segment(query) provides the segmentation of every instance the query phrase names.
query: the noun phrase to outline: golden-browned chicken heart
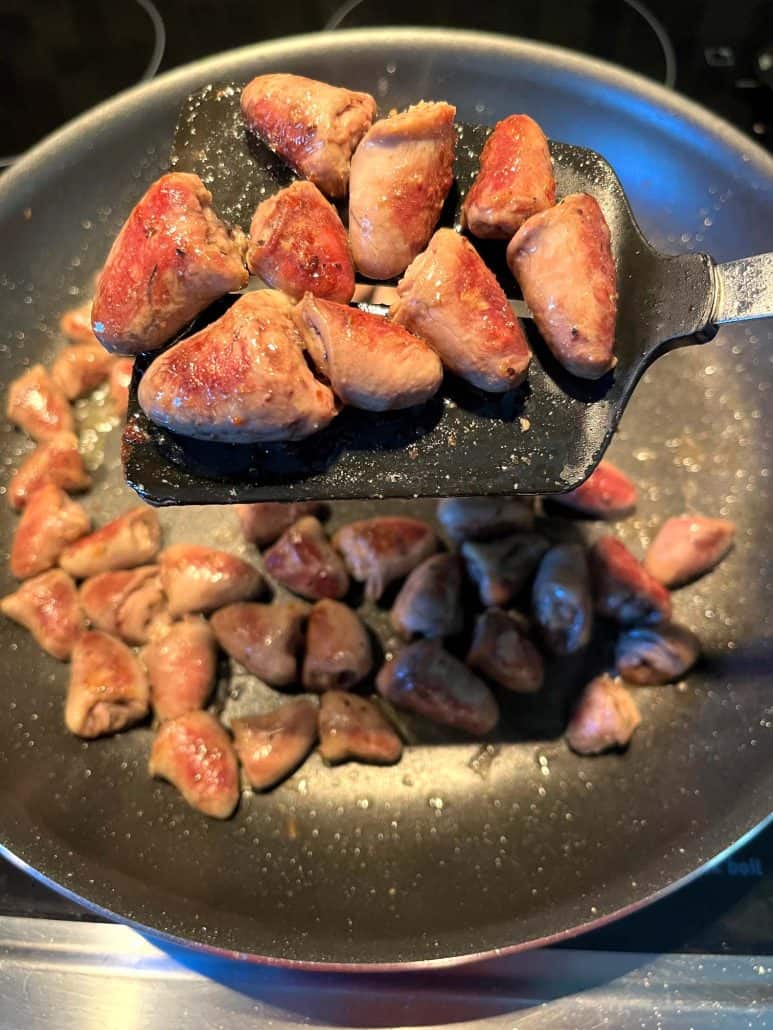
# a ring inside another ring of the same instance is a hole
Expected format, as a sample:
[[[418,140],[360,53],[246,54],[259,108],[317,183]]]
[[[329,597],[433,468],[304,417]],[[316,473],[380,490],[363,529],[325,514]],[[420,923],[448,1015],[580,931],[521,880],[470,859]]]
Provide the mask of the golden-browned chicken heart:
[[[92,329],[107,350],[126,355],[157,350],[217,298],[246,286],[248,275],[243,258],[246,240],[240,229],[232,233],[211,207],[211,195],[197,175],[171,172],[154,182],[132,211],[113,244],[97,283],[92,309]]]
[[[526,219],[555,203],[556,188],[548,142],[540,126],[527,114],[514,114],[499,122],[487,140],[480,154],[480,170],[465,198],[462,208],[462,224],[474,235],[481,238],[510,239]]]
[[[402,754],[402,742],[394,729],[372,701],[354,694],[337,690],[329,690],[322,695],[319,712],[319,752],[325,761],[332,764],[350,760],[379,764],[391,764],[398,761]]]
[[[86,621],[80,603],[76,586],[71,577],[60,569],[53,569],[24,582],[17,591],[0,600],[0,612],[26,628],[41,647],[55,658],[65,661],[69,659],[74,645],[86,627]]]
[[[247,261],[250,272],[260,277],[264,282],[296,299],[302,298],[306,292],[333,301],[348,303],[354,294],[355,282],[353,262],[347,234],[335,209],[311,182],[298,181],[263,202],[257,207],[251,223]]]
[[[255,790],[266,790],[285,778],[304,760],[316,742],[318,730],[318,714],[316,706],[308,700],[300,698],[290,701],[267,713],[249,715],[233,719],[231,726],[234,736],[234,745],[248,781]]]
[[[54,566],[71,544],[89,532],[91,521],[86,511],[58,487],[48,483],[38,489],[25,507],[15,533],[11,549],[10,564],[12,574],[20,579],[35,575]]]
[[[349,207],[349,229],[355,265],[365,275],[374,279],[388,279],[400,274],[426,245],[435,227],[453,180],[453,163],[456,140],[454,127],[455,107],[443,102],[423,102],[376,122],[364,137],[352,158]]]
[[[232,814],[239,800],[239,784],[238,763],[231,739],[215,717],[207,712],[195,710],[163,722],[153,742],[149,763],[150,774],[167,780],[177,788],[190,806],[213,818],[226,819]]]
[[[247,443],[302,439],[331,422],[337,410],[332,390],[314,378],[303,356],[302,337],[292,317],[292,302],[278,291],[262,290],[242,296],[221,318],[159,355],[145,373],[139,387],[138,400],[150,420],[188,436],[224,442]]]
[[[570,372],[582,378],[597,379],[613,368],[617,303],[616,274],[608,225],[596,200],[588,194],[571,194],[558,204],[529,218],[516,233],[507,248],[508,265],[519,284],[539,331],[556,358]]]
[[[345,403],[367,410],[382,411],[405,408],[424,402],[435,394],[441,383],[443,374],[441,361],[425,341],[383,318],[356,308],[319,299],[307,294],[295,310],[296,321],[303,334],[307,351],[318,373],[328,381],[336,395]]]
[[[33,366],[11,383],[8,395],[6,417],[25,431],[36,441],[45,441],[64,431],[72,433],[74,429],[74,422],[71,408],[61,389],[56,385],[43,365],[39,364]]]
[[[92,626],[103,631],[119,637],[132,644],[140,644],[146,641],[149,628],[154,619],[160,616],[166,607],[165,597],[161,588],[158,565],[149,565],[127,570],[119,570],[102,573],[89,578],[80,587],[80,600]]]
[[[158,720],[174,719],[189,712],[203,708],[214,688],[217,662],[217,647],[214,634],[208,622],[200,616],[185,616],[180,621],[172,623],[158,622],[151,627],[150,642],[142,649],[141,656],[148,673],[151,695],[151,704]]]
[[[51,367],[51,378],[69,400],[73,401],[89,393],[104,382],[108,377],[115,360],[95,338],[88,342],[76,344],[61,351]]]
[[[161,529],[156,512],[144,505],[129,511],[65,548],[59,559],[60,566],[76,578],[85,578],[109,571],[136,567],[153,561],[161,547]]]
[[[92,630],[82,634],[73,647],[69,684],[65,707],[65,724],[72,734],[87,738],[93,738],[118,732],[143,719],[149,711],[149,688],[145,671],[136,656],[124,643],[100,631]]]
[[[91,484],[91,476],[87,473],[78,445],[78,440],[74,433],[65,431],[56,434],[37,446],[25,459],[12,477],[8,487],[8,495],[11,506],[18,510],[24,507],[34,492],[42,485],[52,484],[70,493],[87,490]]]
[[[531,356],[524,332],[496,278],[469,241],[451,229],[440,229],[433,236],[426,250],[411,263],[397,288],[398,298],[390,310],[390,318],[425,339],[439,355],[444,365],[476,387],[490,392],[501,393],[519,385],[525,377]]]
[[[256,77],[247,84],[241,95],[241,111],[247,126],[296,170],[330,197],[339,198],[345,196],[349,180],[351,155],[376,116],[376,103],[372,96],[297,75],[275,73]]]
[[[159,556],[162,585],[167,596],[170,614],[174,617],[193,612],[208,612],[229,604],[247,600],[259,594],[263,587],[263,577],[255,566],[227,552],[200,545],[188,544],[177,544],[166,548]]]

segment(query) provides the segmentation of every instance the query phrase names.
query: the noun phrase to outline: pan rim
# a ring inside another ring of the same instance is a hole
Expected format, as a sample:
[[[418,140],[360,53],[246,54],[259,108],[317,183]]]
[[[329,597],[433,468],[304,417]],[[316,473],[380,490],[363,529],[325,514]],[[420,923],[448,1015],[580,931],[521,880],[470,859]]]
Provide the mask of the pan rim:
[[[0,180],[0,207],[18,205],[13,196],[35,169],[57,157],[59,163],[70,142],[98,131],[105,122],[134,110],[158,96],[207,79],[209,75],[223,76],[222,65],[269,58],[273,52],[282,59],[318,48],[346,50],[353,45],[381,40],[388,32],[392,41],[416,48],[439,46],[465,53],[472,47],[551,66],[560,65],[562,71],[644,98],[670,114],[685,119],[749,159],[749,165],[773,180],[773,158],[751,139],[698,104],[638,74],[602,60],[556,46],[469,30],[382,27],[377,29],[353,29],[293,36],[225,51],[168,72],[149,83],[132,87],[77,117],[30,149]],[[746,830],[742,837],[680,878],[620,909],[555,934],[468,954],[401,961],[355,963],[287,959],[222,949],[170,934],[125,917],[84,898],[35,869],[0,842],[0,854],[43,883],[94,912],[166,942],[206,953],[236,957],[273,966],[298,970],[356,972],[390,972],[445,968],[549,945],[605,925],[634,912],[691,882],[756,834],[773,819],[770,815]]]
[[[0,855],[37,881],[110,922],[126,926],[144,936],[197,953],[293,971],[317,973],[392,973],[443,970],[509,956],[557,944],[599,929],[635,913],[683,888],[707,873],[753,839],[773,822],[773,812],[748,829],[735,841],[691,871],[654,892],[614,911],[556,933],[507,945],[474,952],[443,957],[397,961],[359,963],[290,959],[220,948],[154,928],[120,914],[87,899],[50,878],[18,857],[0,842]]]
[[[226,61],[238,63],[254,54],[263,58],[275,51],[284,56],[305,51],[311,46],[347,50],[351,44],[375,39],[388,32],[394,41],[421,46],[423,40],[464,51],[472,44],[516,56],[521,55],[550,64],[560,63],[562,70],[579,75],[592,73],[594,78],[649,98],[656,104],[691,120],[725,141],[729,147],[744,149],[751,163],[755,160],[764,174],[773,176],[773,158],[761,146],[730,124],[701,105],[638,73],[627,70],[611,62],[576,52],[560,46],[473,30],[386,26],[301,34],[227,50],[169,71],[146,83],[137,84],[79,115],[29,149],[0,179],[0,204],[30,172],[71,140],[154,95],[176,87],[194,76],[204,81],[210,68],[213,73]]]

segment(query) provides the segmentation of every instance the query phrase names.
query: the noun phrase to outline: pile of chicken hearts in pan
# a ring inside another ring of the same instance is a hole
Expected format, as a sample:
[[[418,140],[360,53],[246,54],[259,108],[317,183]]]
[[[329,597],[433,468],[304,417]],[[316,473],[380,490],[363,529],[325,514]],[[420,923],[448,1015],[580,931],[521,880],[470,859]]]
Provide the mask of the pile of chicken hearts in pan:
[[[614,664],[588,682],[568,720],[567,743],[582,755],[626,746],[642,717],[629,686],[663,685],[682,678],[699,657],[700,643],[690,630],[671,621],[670,591],[709,571],[731,548],[735,527],[723,520],[692,513],[665,521],[641,562],[615,536],[603,535],[590,547],[554,537],[535,503],[517,499],[470,498],[441,500],[436,513],[450,547],[422,520],[389,514],[344,525],[329,539],[318,503],[237,505],[244,540],[261,550],[262,566],[197,542],[164,547],[157,514],[143,505],[94,530],[88,514],[70,495],[90,489],[70,403],[106,383],[117,415],[124,415],[133,354],[160,348],[219,295],[245,286],[250,271],[275,288],[243,296],[217,323],[161,353],[144,377],[139,398],[151,418],[184,432],[224,440],[276,440],[303,437],[333,418],[341,402],[377,411],[420,403],[439,387],[443,364],[484,390],[505,391],[525,376],[530,358],[523,333],[495,279],[463,236],[446,229],[431,235],[451,181],[454,111],[448,104],[422,104],[373,124],[375,104],[371,97],[292,76],[256,78],[243,92],[246,122],[306,178],[259,205],[248,240],[216,218],[207,190],[194,175],[166,175],[136,206],[111,250],[92,303],[62,315],[65,345],[49,370],[36,364],[10,386],[7,417],[38,443],[10,480],[7,499],[20,515],[9,560],[20,587],[0,602],[0,612],[27,629],[48,654],[71,665],[63,718],[70,733],[90,740],[154,720],[149,772],[174,783],[191,806],[220,819],[235,811],[243,778],[256,792],[271,788],[299,766],[317,743],[323,760],[393,763],[401,757],[406,718],[432,721],[473,737],[486,737],[499,721],[502,692],[535,693],[543,689],[545,665],[591,649],[601,622],[618,627]],[[544,134],[530,118],[516,114],[497,125],[481,154],[481,171],[463,203],[466,227],[477,236],[509,239],[508,258],[546,340],[562,362],[578,375],[599,376],[611,366],[615,308],[614,277],[605,220],[590,196],[567,197],[558,206]],[[551,503],[597,520],[623,519],[636,507],[636,486],[604,461],[585,484]],[[219,651],[276,691],[276,707],[222,722],[214,695]],[[366,600],[377,603],[391,583],[399,587],[389,615],[398,643],[378,671],[367,626],[348,604],[351,580],[363,583]],[[388,321],[350,308],[355,266],[373,278],[404,274]],[[350,190],[350,240],[325,194],[340,199]],[[291,592],[292,600],[265,597],[276,583]]]
[[[566,727],[567,743],[578,753],[591,754],[626,746],[642,717],[629,685],[662,685],[682,678],[699,657],[700,644],[691,630],[672,622],[669,590],[711,569],[732,546],[733,524],[695,514],[666,520],[641,563],[616,537],[604,534],[589,548],[554,537],[532,503],[519,499],[470,498],[441,500],[436,514],[451,547],[444,551],[432,526],[413,517],[386,515],[345,524],[329,539],[318,503],[241,505],[236,508],[245,542],[261,549],[262,566],[201,543],[164,545],[156,511],[140,506],[94,530],[86,510],[70,496],[90,486],[72,427],[68,398],[42,365],[34,367],[11,386],[7,416],[39,442],[12,477],[7,498],[21,513],[11,550],[11,572],[22,583],[0,602],[0,612],[27,629],[50,656],[71,663],[63,716],[68,731],[90,740],[154,721],[148,771],[175,784],[188,802],[207,815],[223,818],[235,811],[241,788],[239,767],[252,790],[269,790],[299,766],[317,743],[325,762],[392,763],[400,759],[408,717],[411,739],[421,739],[423,718],[476,738],[488,736],[499,721],[502,695],[545,691],[544,666],[598,650],[595,633],[604,623],[618,626],[614,673],[595,676],[582,692]],[[585,485],[553,502],[600,520],[623,518],[635,509],[636,488],[620,471],[603,461]],[[219,651],[275,691],[271,709],[249,712],[223,726],[216,688]],[[346,603],[353,580],[363,583],[366,600],[377,603],[390,585],[400,586],[389,614],[396,639],[379,671],[366,624]],[[94,382],[86,344],[65,345],[82,382]],[[267,580],[290,591],[290,599],[267,599]]]
[[[222,317],[159,354],[146,372],[139,387],[139,403],[151,420],[181,434],[208,440],[249,443],[300,440],[329,424],[344,403],[375,412],[406,408],[426,402],[440,388],[444,367],[482,390],[501,394],[525,381],[531,357],[527,339],[497,279],[465,236],[450,229],[434,231],[453,180],[455,108],[445,102],[423,102],[379,120],[372,96],[293,75],[274,74],[257,77],[244,88],[240,102],[246,125],[303,177],[257,206],[248,235],[221,222],[199,177],[171,172],[153,184],[131,213],[113,245],[97,284],[92,313],[92,330],[108,351],[124,355],[160,350],[218,297],[244,289],[252,273],[271,288],[242,295]],[[575,375],[595,380],[612,369],[617,298],[609,229],[597,202],[587,194],[568,195],[557,204],[552,162],[544,133],[532,119],[519,113],[499,122],[482,149],[479,172],[463,203],[463,225],[473,236],[503,240],[508,262],[541,333],[557,359]],[[387,319],[349,306],[355,291],[355,270],[374,281],[401,278]],[[330,198],[340,202],[348,196],[348,234]]]

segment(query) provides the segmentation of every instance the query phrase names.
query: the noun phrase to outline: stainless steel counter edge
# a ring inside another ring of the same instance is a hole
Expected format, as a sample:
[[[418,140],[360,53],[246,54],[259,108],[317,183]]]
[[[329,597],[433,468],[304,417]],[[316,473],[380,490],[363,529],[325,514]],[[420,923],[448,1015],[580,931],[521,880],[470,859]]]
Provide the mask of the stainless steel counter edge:
[[[445,971],[351,975],[288,971],[162,945],[122,925],[0,917],[0,1029],[5,1030],[88,1030],[92,1027],[102,1030],[256,1027],[420,1027],[550,1028],[554,1030],[588,1030],[607,1024],[618,1030],[660,1028],[720,1030],[773,1025],[773,956],[662,955],[574,950],[538,950]]]

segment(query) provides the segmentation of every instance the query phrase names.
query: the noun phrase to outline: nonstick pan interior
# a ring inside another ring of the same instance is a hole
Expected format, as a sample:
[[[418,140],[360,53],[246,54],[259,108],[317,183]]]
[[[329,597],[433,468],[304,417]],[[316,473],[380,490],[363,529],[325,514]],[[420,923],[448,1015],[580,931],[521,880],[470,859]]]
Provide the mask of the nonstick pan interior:
[[[389,770],[352,765],[329,771],[315,757],[273,795],[245,797],[234,821],[212,823],[186,808],[171,788],[146,777],[149,729],[87,744],[68,736],[61,721],[66,668],[44,657],[16,625],[0,625],[0,669],[5,717],[0,725],[0,840],[9,854],[89,903],[165,934],[281,961],[392,966],[415,961],[441,961],[561,937],[637,905],[688,875],[765,818],[773,791],[770,694],[771,525],[771,330],[762,324],[724,329],[712,344],[668,355],[649,372],[624,418],[611,455],[642,486],[639,512],[620,532],[638,551],[662,518],[688,508],[735,518],[739,525],[738,547],[716,573],[676,595],[676,614],[704,639],[708,658],[684,686],[639,691],[644,722],[627,754],[585,760],[569,753],[560,737],[568,697],[584,675],[574,667],[552,684],[543,706],[512,709],[503,735],[486,747],[437,734],[408,750],[401,764]],[[263,70],[295,71],[374,91],[383,107],[437,96],[455,102],[463,120],[493,121],[516,109],[532,113],[553,137],[600,150],[616,168],[646,235],[663,251],[710,250],[719,261],[764,250],[773,213],[771,161],[738,134],[675,96],[600,63],[544,47],[464,33],[383,30],[312,37],[251,48],[192,66],[103,107],[53,138],[0,181],[1,362],[6,383],[32,361],[49,359],[55,349],[57,314],[86,292],[117,228],[145,186],[163,170],[179,104],[190,91],[211,80],[244,80]],[[96,462],[107,444],[88,506],[102,520],[130,505],[134,496],[121,482],[116,433],[107,433],[104,413],[89,409],[86,442]],[[238,547],[234,514],[221,508],[161,512],[168,537]],[[341,504],[333,512],[334,524],[368,511],[431,510],[430,506],[394,501]],[[29,445],[5,426],[0,449],[4,482]],[[221,698],[236,707],[259,689],[238,681]],[[15,519],[4,509],[1,528],[6,553]],[[13,587],[3,562],[3,590]]]

